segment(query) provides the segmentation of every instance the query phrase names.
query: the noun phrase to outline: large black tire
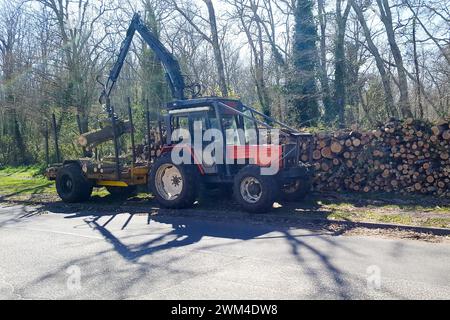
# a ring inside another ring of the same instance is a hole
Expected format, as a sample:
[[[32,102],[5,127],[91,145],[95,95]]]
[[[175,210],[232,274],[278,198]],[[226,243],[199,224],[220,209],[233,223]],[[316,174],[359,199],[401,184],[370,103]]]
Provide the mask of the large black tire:
[[[126,199],[137,194],[137,186],[119,187],[110,186],[106,187],[107,190],[110,194],[112,198],[117,199]]]
[[[304,200],[306,196],[310,193],[312,183],[310,177],[303,177],[305,178],[300,178],[290,183],[285,184],[281,184],[280,193],[280,199],[286,201],[291,202],[300,201]]]
[[[166,154],[157,159],[153,165],[149,174],[149,187],[156,199],[163,207],[173,209],[179,209],[192,207],[195,202],[198,195],[199,177],[197,169],[195,165],[173,165],[170,154]],[[161,175],[167,176],[163,173],[167,170],[170,170],[175,173],[170,179],[168,182],[172,186],[165,186],[161,179]],[[182,183],[178,193],[170,194],[164,193],[165,188],[174,186],[177,187]]]
[[[84,175],[80,167],[76,164],[69,164],[64,166],[58,170],[56,178],[56,189],[58,194],[63,201],[67,203],[76,203],[86,201],[89,199],[92,193],[93,185]]]
[[[261,175],[261,168],[254,165],[248,165],[240,170],[234,179],[233,192],[235,199],[244,210],[251,213],[263,213],[268,211],[272,208],[278,193],[278,184],[273,176],[269,176]]]

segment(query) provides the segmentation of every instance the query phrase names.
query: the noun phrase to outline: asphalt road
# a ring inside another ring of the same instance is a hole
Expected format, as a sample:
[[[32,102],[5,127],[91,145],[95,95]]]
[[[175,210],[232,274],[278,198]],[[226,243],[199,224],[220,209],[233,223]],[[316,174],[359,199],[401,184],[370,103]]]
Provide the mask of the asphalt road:
[[[290,228],[279,226],[262,226],[246,222],[227,223],[197,218],[144,214],[98,214],[91,212],[59,213],[55,212],[37,213],[33,207],[0,205],[0,299],[245,299],[362,299],[371,298],[416,299],[450,298],[450,243],[436,244],[410,240],[391,240],[374,237],[352,236],[336,236],[306,228]]]

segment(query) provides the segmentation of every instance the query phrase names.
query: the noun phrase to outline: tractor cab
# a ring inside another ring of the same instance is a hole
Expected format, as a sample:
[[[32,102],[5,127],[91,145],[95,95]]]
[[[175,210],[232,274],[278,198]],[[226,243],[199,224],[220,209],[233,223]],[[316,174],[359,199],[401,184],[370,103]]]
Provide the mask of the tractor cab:
[[[211,155],[215,157],[223,156],[220,159],[216,158],[213,164],[201,160],[198,164],[201,168],[201,172],[207,175],[220,174],[219,180],[227,180],[226,177],[231,178],[232,171],[232,159],[226,157],[233,157],[233,149],[253,145],[258,145],[258,126],[253,117],[251,111],[246,109],[244,105],[238,100],[215,98],[199,98],[201,99],[179,101],[169,104],[167,113],[164,120],[166,131],[166,150],[172,150],[175,145],[184,144],[188,143],[193,147],[204,149],[214,141],[223,150],[216,150],[216,154]]]

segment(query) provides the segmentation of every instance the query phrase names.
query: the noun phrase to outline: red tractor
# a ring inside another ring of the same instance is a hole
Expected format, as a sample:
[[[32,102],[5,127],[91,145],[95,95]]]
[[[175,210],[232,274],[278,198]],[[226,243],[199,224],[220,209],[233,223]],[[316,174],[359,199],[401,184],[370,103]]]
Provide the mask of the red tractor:
[[[80,202],[89,198],[93,187],[107,187],[111,194],[126,196],[134,192],[137,185],[148,185],[155,198],[165,208],[185,208],[193,205],[202,191],[219,187],[223,192],[232,193],[235,199],[243,209],[249,212],[264,212],[270,209],[277,200],[301,200],[310,190],[312,170],[311,165],[311,134],[300,132],[234,99],[211,97],[200,97],[199,85],[186,86],[177,61],[174,57],[147,28],[136,13],[133,19],[121,48],[119,57],[111,72],[103,91],[100,101],[104,104],[110,119],[114,135],[115,149],[114,166],[102,171],[97,168],[106,168],[101,161],[96,161],[90,158],[66,161],[60,165],[49,168],[47,172],[48,178],[55,179],[58,193],[65,202]],[[133,36],[136,30],[154,51],[166,70],[168,82],[175,100],[167,104],[167,110],[159,122],[156,150],[145,163],[136,164],[132,121],[130,112],[133,158],[130,164],[119,161],[117,117],[110,105],[109,98],[130,46]],[[217,136],[203,139],[212,132]],[[187,99],[185,95],[189,90],[192,98]]]

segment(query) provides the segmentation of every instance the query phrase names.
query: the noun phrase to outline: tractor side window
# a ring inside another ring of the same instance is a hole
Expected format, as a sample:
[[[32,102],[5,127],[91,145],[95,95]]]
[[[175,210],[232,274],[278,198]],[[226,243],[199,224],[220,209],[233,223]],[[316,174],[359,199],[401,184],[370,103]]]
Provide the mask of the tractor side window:
[[[210,127],[214,129],[220,130],[220,128],[218,120],[214,111],[210,111],[209,113],[208,111],[208,118],[210,123]]]
[[[205,132],[207,129],[206,114],[202,114],[198,115],[192,116],[192,126],[194,131],[194,135],[195,134],[201,133],[201,137],[203,137]]]
[[[257,137],[256,126],[255,122],[246,117],[243,117],[245,133],[245,142],[247,145],[250,144],[257,144]],[[247,116],[251,118],[255,118],[250,110],[247,110],[243,113]]]
[[[237,116],[233,115],[224,115],[222,118],[222,123],[226,136],[226,144],[229,145],[241,145],[240,139],[239,136],[237,120]]]
[[[189,136],[183,136],[183,132],[189,132],[189,120],[187,116],[177,116],[172,118],[172,122],[173,134],[172,139],[173,137],[173,142],[177,143],[184,139],[184,140],[189,138]],[[176,130],[178,129],[183,129],[181,130]]]

